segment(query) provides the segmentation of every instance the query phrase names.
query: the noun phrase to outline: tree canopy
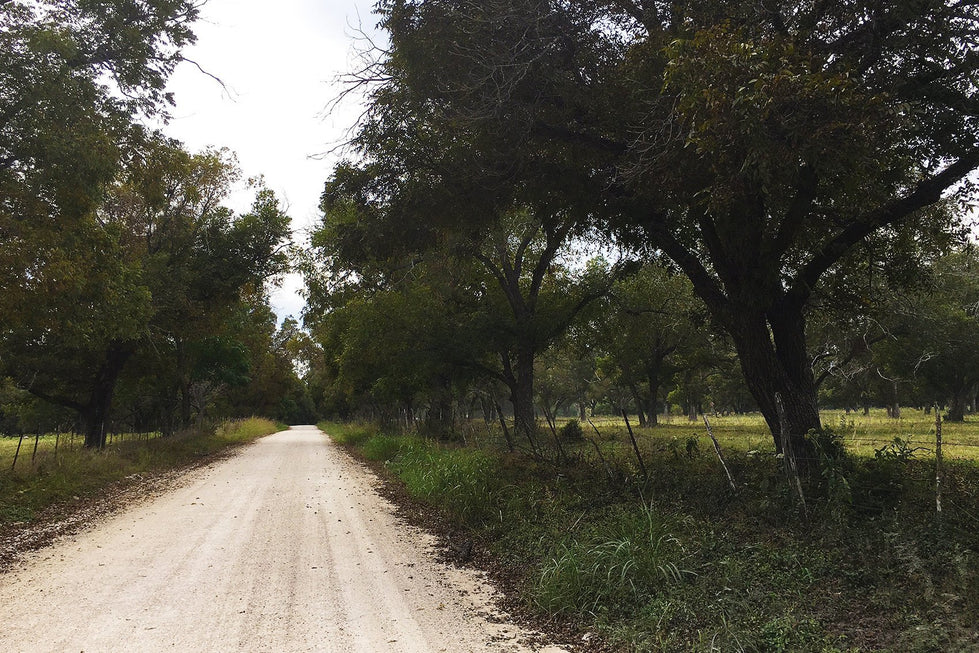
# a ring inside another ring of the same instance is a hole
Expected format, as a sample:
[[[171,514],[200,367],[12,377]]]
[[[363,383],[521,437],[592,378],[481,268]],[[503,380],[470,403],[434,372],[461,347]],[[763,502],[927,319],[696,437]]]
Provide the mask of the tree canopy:
[[[802,3],[593,2],[430,0],[386,0],[377,4],[392,44],[358,80],[371,88],[369,111],[353,143],[364,155],[363,173],[374,180],[360,199],[398,205],[398,223],[428,239],[461,207],[470,231],[482,233],[493,208],[521,203],[573,221],[580,235],[595,227],[640,252],[666,254],[686,275],[714,318],[731,335],[749,387],[774,434],[784,421],[799,450],[806,450],[805,432],[819,427],[815,381],[806,345],[806,318],[812,297],[828,274],[842,275],[846,259],[860,244],[940,231],[949,225],[947,206],[969,204],[974,194],[968,175],[977,167],[975,58],[979,12],[968,2]],[[777,414],[776,395],[782,396],[786,415]]]

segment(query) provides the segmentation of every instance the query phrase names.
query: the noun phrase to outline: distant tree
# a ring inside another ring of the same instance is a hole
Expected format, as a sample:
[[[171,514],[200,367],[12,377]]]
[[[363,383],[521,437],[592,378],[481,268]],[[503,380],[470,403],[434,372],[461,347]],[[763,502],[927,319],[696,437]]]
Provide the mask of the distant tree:
[[[937,260],[931,272],[931,283],[924,288],[897,297],[892,306],[898,326],[898,336],[883,343],[881,357],[885,374],[915,381],[927,404],[948,404],[947,421],[963,421],[966,407],[973,403],[979,383],[979,321],[979,256],[974,245],[968,245]]]
[[[482,356],[471,356],[465,365],[504,384],[509,389],[516,430],[533,442],[536,430],[534,403],[534,367],[536,356],[567,329],[578,313],[590,302],[606,293],[612,281],[629,270],[628,262],[574,273],[561,263],[583,226],[562,213],[549,213],[547,203],[523,205],[517,203],[525,190],[495,186],[488,177],[481,196],[463,204],[455,192],[439,186],[440,167],[433,169],[416,153],[420,165],[401,175],[408,162],[401,160],[397,142],[376,150],[368,150],[372,162],[357,166],[345,165],[338,168],[323,194],[324,223],[312,239],[321,261],[334,268],[333,279],[355,278],[360,289],[395,286],[436,271],[446,278],[456,276],[458,282],[444,298],[468,315],[465,333],[479,332],[478,342],[484,352],[492,352],[498,362],[489,365]],[[383,122],[367,124],[358,139],[373,138],[372,128],[401,129]],[[317,273],[309,274],[311,299],[319,297]],[[473,174],[489,174],[475,162],[466,163]],[[474,229],[469,219],[475,214],[482,227]],[[329,313],[325,302],[318,311]],[[433,276],[428,285],[440,283]]]
[[[681,372],[683,366],[698,364],[693,351],[707,346],[708,333],[706,310],[694,294],[688,280],[658,264],[651,263],[644,266],[638,273],[615,284],[606,303],[604,314],[598,318],[600,342],[596,345],[602,347],[616,368],[618,378],[629,390],[636,402],[641,426],[656,426],[658,417],[661,391],[674,380],[674,375]]]

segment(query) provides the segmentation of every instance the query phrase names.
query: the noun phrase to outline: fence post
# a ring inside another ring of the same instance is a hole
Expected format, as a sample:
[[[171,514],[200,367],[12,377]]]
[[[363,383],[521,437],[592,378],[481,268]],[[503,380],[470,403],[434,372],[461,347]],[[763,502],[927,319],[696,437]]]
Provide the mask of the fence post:
[[[644,478],[648,478],[648,473],[643,460],[631,427],[626,411],[623,408],[621,412],[625,421],[632,445],[639,464],[639,466]]]
[[[807,506],[792,447],[788,431],[788,425],[783,401],[780,393],[775,393],[775,399],[780,425],[780,433],[785,470],[791,487],[796,493],[803,511],[804,518],[808,522],[809,518]]]
[[[20,436],[11,468],[12,472],[15,468],[16,464],[24,437],[24,433],[21,433]]]
[[[713,433],[712,428],[709,422],[706,414],[704,414],[703,419],[705,423],[708,434],[713,444],[716,453],[725,472],[731,487],[734,493],[737,493],[737,487],[732,475],[723,457],[718,441]]]
[[[937,519],[940,526],[942,521],[942,493],[944,481],[944,468],[942,444],[942,420],[937,404],[935,410],[936,442],[936,479],[935,483],[936,491],[936,511]]]

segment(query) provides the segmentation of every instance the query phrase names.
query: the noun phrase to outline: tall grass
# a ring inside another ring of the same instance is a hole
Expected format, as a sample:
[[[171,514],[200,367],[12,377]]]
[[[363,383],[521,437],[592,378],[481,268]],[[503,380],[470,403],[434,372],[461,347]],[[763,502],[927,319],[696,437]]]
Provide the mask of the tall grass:
[[[494,508],[500,484],[495,459],[481,450],[444,445],[415,435],[391,435],[378,432],[376,428],[361,424],[321,423],[319,427],[338,443],[353,447],[368,460],[383,462],[399,479],[412,497],[436,506],[455,522],[465,524],[483,521],[499,511]]]
[[[839,415],[824,415],[824,422],[843,432],[850,455],[835,463],[834,472],[847,480],[846,494],[810,488],[808,520],[798,509],[759,416],[712,419],[739,488],[733,493],[708,441],[701,441],[702,423],[636,431],[649,474],[640,474],[623,424],[609,420],[580,443],[565,442],[564,463],[544,462],[506,453],[496,438],[482,438],[483,448],[447,446],[415,437],[382,435],[368,429],[355,438],[372,459],[385,461],[409,491],[480,542],[517,581],[524,603],[531,609],[603,634],[618,651],[905,651],[979,651],[979,553],[979,467],[969,459],[949,463],[942,524],[934,519],[934,465],[925,452],[912,452],[907,444],[885,448],[902,429],[919,429],[927,437],[926,415],[906,411],[907,423],[872,414],[866,421],[840,424]],[[853,443],[870,436],[879,448],[852,454]],[[975,436],[977,422],[952,427],[962,439]]]
[[[430,442],[414,439],[409,446],[403,447],[398,455],[391,463],[391,467],[402,481],[412,496],[437,506],[459,523],[472,525],[488,519],[493,515],[499,487],[499,477],[493,460],[486,454],[478,450],[442,447]]]
[[[670,588],[680,584],[695,573],[683,568],[684,549],[661,515],[643,503],[638,510],[615,509],[608,520],[589,524],[589,533],[567,538],[557,544],[555,555],[540,566],[537,581],[532,593],[534,602],[550,614],[581,615],[595,615],[599,613],[628,614],[655,597],[669,594]]]
[[[32,442],[29,450],[26,441],[16,468],[5,463],[12,460],[13,452],[8,441],[3,451],[7,454],[0,460],[0,525],[31,521],[45,508],[90,495],[115,482],[137,475],[158,472],[186,465],[233,445],[244,443],[280,430],[281,426],[267,419],[253,418],[226,422],[204,432],[189,432],[166,438],[155,435],[146,439],[118,439],[101,451],[59,446],[57,452],[51,447],[40,448],[35,459],[31,462]],[[45,436],[45,440],[54,441],[53,436]]]

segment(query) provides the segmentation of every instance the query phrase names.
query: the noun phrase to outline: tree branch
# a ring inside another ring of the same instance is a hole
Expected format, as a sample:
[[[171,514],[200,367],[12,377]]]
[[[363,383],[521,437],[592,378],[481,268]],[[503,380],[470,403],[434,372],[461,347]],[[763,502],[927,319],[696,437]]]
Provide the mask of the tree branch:
[[[801,167],[794,198],[779,226],[767,252],[765,253],[766,257],[780,258],[783,253],[788,249],[811,210],[816,198],[818,179],[815,169],[807,164]]]
[[[804,304],[811,294],[821,276],[845,254],[849,249],[880,228],[898,223],[915,212],[940,200],[943,192],[963,179],[979,165],[979,150],[960,159],[932,177],[920,182],[913,191],[857,219],[826,243],[796,275],[786,296],[786,300],[791,303]]]

